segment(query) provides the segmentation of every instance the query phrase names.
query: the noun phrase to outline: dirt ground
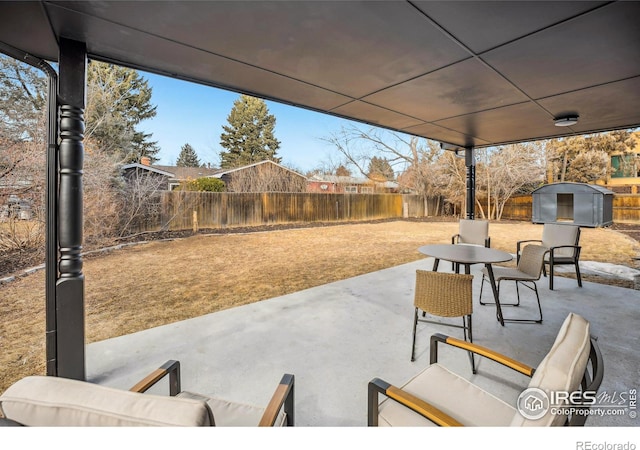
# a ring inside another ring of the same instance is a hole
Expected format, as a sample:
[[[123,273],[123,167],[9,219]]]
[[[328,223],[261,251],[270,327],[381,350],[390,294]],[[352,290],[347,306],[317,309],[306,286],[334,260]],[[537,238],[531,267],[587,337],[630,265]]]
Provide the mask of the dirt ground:
[[[266,299],[424,258],[416,248],[429,243],[447,243],[457,231],[457,222],[413,220],[397,220],[364,223],[291,228],[276,227],[228,230],[214,234],[204,230],[193,236],[191,232],[140,235],[130,240],[153,239],[152,241],[106,252],[94,253],[85,257],[86,339],[89,343],[225,309]],[[0,286],[0,392],[22,376],[44,373],[44,270]],[[636,259],[640,254],[640,243],[619,230],[608,228],[583,228],[581,238],[583,260],[606,262],[638,268]],[[491,222],[490,229],[492,247],[514,253],[517,240],[541,238],[542,226],[524,222]],[[583,277],[588,280],[631,287],[627,282]]]

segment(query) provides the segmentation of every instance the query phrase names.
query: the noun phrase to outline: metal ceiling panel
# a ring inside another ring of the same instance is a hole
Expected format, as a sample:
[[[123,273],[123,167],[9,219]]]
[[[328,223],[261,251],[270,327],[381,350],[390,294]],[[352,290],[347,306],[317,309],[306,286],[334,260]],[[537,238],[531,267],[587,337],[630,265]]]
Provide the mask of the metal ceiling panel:
[[[477,60],[472,58],[424,76],[395,86],[364,98],[367,102],[410,115],[425,121],[431,121],[527,101],[527,97],[521,93],[500,76]]]
[[[60,36],[85,42],[92,57],[135,68],[299,106],[463,146],[487,146],[570,134],[640,126],[640,25],[640,1],[599,2],[578,1],[530,2],[457,1],[445,2],[389,0],[336,2],[326,1],[133,1],[73,1],[0,1],[0,41],[44,59],[57,60]],[[572,128],[553,127],[553,117],[568,112],[576,112],[581,120]]]
[[[157,73],[210,85],[225,89],[242,91],[251,94],[294,104],[303,104],[309,108],[324,111],[337,107],[352,99],[296,80],[290,79],[263,69],[211,54],[195,48],[182,45],[173,41],[151,36],[136,30],[56,7],[51,5],[49,12],[57,32],[69,38],[88,42],[88,52],[100,58],[116,62],[126,61],[126,65]]]
[[[579,112],[580,117],[578,123],[572,127],[577,133],[584,133],[592,131],[635,127],[640,121],[640,77],[565,94],[541,100],[540,104],[557,116],[575,112]]]
[[[487,146],[490,142],[479,139],[471,135],[466,135],[457,131],[444,127],[429,123],[407,128],[403,130],[404,132],[418,136],[422,136],[442,142],[455,143],[461,146],[469,146],[478,147]]]
[[[534,99],[540,98],[640,75],[640,2],[618,2],[603,7],[560,25],[545,30],[484,54],[482,58]]]
[[[297,1],[242,1],[182,2],[157,2],[152,9],[144,2],[64,2],[65,6],[98,17],[196,48],[236,60],[356,98],[436,69],[468,57],[467,53],[435,27],[408,2],[400,1]]]
[[[31,55],[47,60],[54,60],[58,55],[58,47],[56,39],[44,12],[44,7],[38,2],[2,2],[0,4],[0,41],[22,50],[28,50]]]
[[[362,121],[376,125],[390,127],[396,129],[403,129],[424,123],[423,121],[360,101],[355,101],[334,109],[330,111],[341,116],[355,118]]]
[[[436,122],[436,124],[459,132],[463,134],[476,137],[490,143],[506,143],[514,141],[529,140],[525,137],[535,133],[544,138],[557,136],[574,132],[571,129],[556,127],[552,118],[541,108],[531,103],[522,103],[517,105],[513,105],[502,108],[457,117]]]
[[[561,2],[557,1],[494,1],[490,2],[472,1],[415,1],[415,5],[428,16],[450,33],[463,44],[477,54],[543,29],[595,8],[608,2],[584,1]]]

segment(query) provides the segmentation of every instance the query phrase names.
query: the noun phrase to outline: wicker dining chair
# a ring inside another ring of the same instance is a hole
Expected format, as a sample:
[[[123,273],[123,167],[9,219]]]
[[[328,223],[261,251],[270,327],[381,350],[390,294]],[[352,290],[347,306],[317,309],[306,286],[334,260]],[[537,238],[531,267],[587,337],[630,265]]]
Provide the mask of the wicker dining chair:
[[[498,298],[500,302],[500,306],[520,306],[519,284],[534,291],[536,296],[539,312],[539,319],[518,319],[504,318],[504,322],[518,322],[541,323],[543,319],[539,295],[536,282],[540,279],[544,265],[545,256],[550,250],[543,246],[530,244],[523,248],[516,268],[502,267],[493,267],[494,278],[497,284]],[[503,281],[514,281],[516,284],[516,289],[517,299],[516,303],[504,303],[500,298],[500,283]],[[495,304],[491,302],[482,302],[483,287],[485,279],[488,275],[487,269],[483,267],[482,272],[483,275],[480,292],[479,301],[480,305]]]
[[[472,327],[472,314],[473,308],[472,285],[473,276],[465,274],[445,273],[421,270],[417,270],[414,300],[414,316],[411,361],[415,361],[416,331],[418,321],[453,327],[462,328],[465,341],[473,342]],[[419,318],[419,311],[423,312],[422,316],[428,315],[448,318],[462,317],[462,325],[434,320]],[[473,356],[470,352],[471,369],[475,374],[475,365]]]

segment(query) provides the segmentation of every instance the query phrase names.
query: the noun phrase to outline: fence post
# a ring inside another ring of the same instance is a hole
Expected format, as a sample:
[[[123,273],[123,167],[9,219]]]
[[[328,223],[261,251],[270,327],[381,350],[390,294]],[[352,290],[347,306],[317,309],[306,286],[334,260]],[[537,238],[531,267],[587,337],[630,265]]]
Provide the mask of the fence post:
[[[198,230],[198,223],[197,210],[193,210],[192,219],[193,229],[193,233],[196,233]]]

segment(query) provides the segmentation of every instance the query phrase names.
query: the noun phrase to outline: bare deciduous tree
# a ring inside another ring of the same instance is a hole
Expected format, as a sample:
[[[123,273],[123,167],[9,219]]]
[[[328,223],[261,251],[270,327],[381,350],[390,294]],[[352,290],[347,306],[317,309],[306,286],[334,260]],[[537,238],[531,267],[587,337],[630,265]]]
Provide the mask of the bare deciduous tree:
[[[135,171],[124,181],[119,191],[119,198],[120,212],[118,234],[120,237],[136,233],[142,230],[148,230],[148,224],[153,224],[160,223],[159,217],[161,213],[160,195],[165,187],[166,181],[161,177],[146,171]]]
[[[231,173],[230,179],[227,183],[227,191],[232,192],[306,192],[306,179],[302,176],[296,174],[277,165],[268,162],[260,164]]]
[[[383,157],[395,171],[400,173],[397,178],[401,190],[414,192],[424,197],[426,214],[439,213],[442,192],[451,184],[447,176],[439,165],[443,152],[437,142],[375,128],[364,130],[354,126],[348,126],[324,139],[334,146],[344,157],[347,164],[356,168],[359,173],[366,177],[370,175],[368,169],[374,157]]]
[[[484,173],[479,180],[479,184],[484,187],[484,191],[487,197],[487,206],[486,217],[500,220],[507,200],[517,193],[530,192],[544,181],[544,145],[539,142],[512,144],[500,147],[492,151],[488,151],[488,156],[485,161]]]

